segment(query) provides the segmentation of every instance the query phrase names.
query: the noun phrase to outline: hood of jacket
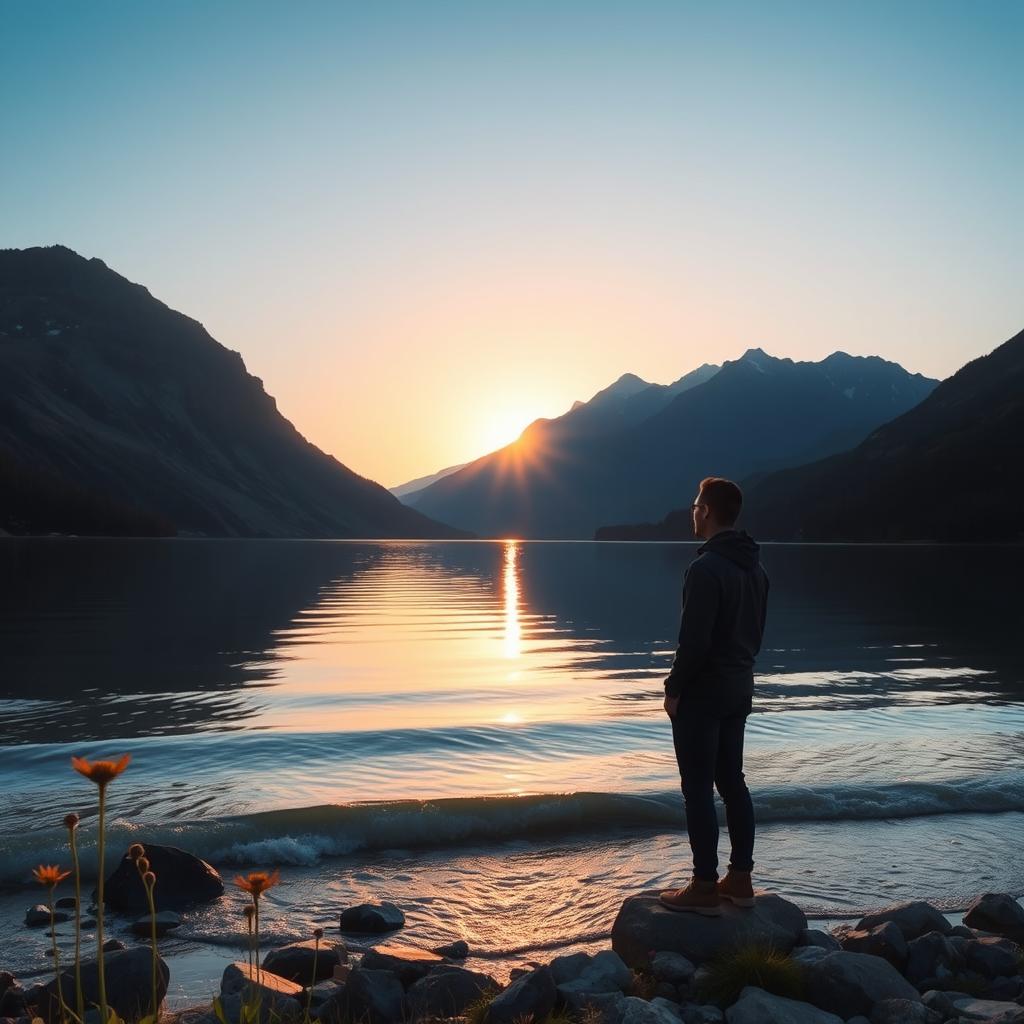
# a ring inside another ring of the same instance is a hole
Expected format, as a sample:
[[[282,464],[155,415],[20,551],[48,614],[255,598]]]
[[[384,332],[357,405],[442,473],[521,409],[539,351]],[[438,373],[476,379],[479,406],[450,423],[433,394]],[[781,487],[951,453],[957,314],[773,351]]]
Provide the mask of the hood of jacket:
[[[699,553],[712,552],[728,559],[746,571],[752,571],[759,564],[759,546],[745,531],[727,530],[717,534],[706,542],[698,549]]]

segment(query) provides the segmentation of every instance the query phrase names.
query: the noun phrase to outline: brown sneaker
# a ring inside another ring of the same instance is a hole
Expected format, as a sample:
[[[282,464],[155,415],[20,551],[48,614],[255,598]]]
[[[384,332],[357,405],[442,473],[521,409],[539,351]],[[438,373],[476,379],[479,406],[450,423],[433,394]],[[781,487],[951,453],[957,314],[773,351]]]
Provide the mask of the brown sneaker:
[[[730,869],[724,878],[718,880],[717,885],[718,895],[723,899],[731,901],[735,905],[741,907],[755,907],[755,899],[751,881],[751,873],[734,870]]]
[[[660,903],[672,910],[693,912],[706,916],[720,916],[721,912],[719,895],[715,882],[692,878],[685,888],[663,891],[659,896]]]

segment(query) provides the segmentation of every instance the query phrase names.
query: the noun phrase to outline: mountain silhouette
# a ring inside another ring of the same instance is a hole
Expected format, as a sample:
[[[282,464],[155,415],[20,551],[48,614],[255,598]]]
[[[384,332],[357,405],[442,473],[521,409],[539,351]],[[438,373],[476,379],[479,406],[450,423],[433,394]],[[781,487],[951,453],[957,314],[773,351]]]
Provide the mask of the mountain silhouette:
[[[690,387],[686,376],[663,390],[627,375],[586,404],[553,421],[537,421],[514,443],[476,461],[411,496],[417,510],[485,536],[590,538],[602,524],[656,521],[691,498],[702,476],[723,474],[737,479],[801,463],[848,448],[883,423],[918,404],[938,383],[877,357],[854,357],[839,351],[817,363],[774,358],[756,347],[718,369],[703,367]]]
[[[277,408],[258,378],[248,374],[240,355],[218,344],[199,323],[171,309],[96,259],[86,259],[63,246],[0,251],[0,464],[0,527],[8,532],[181,533],[221,536],[333,537],[449,537],[463,535],[406,507],[379,485],[356,474],[305,440]]]
[[[854,449],[808,465],[771,474],[754,485],[747,495],[745,520],[764,539],[820,541],[1024,541],[1024,457],[1024,335],[1022,331],[987,355],[975,359],[939,385],[919,406],[879,428]]]

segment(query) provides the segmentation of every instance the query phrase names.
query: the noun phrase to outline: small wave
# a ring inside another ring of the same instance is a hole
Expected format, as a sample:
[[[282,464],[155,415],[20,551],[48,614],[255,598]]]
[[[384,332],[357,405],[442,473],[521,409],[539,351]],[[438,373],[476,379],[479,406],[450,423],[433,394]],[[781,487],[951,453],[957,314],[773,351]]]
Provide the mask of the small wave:
[[[681,798],[677,792],[631,795],[596,792],[455,798],[300,807],[222,818],[166,823],[113,822],[110,831],[112,848],[138,840],[180,846],[217,865],[313,865],[323,859],[371,850],[440,848],[459,845],[532,840],[591,832],[606,837],[611,829],[680,829],[686,827]],[[758,823],[894,819],[957,813],[993,813],[1024,810],[1024,771],[942,781],[771,786],[753,789]],[[35,832],[0,838],[0,882],[26,882],[31,866],[56,855],[64,847],[63,833]],[[83,851],[83,871],[96,871],[88,846]]]

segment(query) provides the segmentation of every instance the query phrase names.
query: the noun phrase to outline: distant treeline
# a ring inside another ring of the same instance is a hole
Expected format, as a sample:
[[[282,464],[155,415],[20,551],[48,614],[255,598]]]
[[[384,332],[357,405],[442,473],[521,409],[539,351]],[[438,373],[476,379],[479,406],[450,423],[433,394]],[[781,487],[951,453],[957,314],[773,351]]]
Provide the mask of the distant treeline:
[[[15,535],[75,534],[99,536],[174,536],[177,532],[173,523],[157,514],[127,505],[64,480],[51,473],[26,466],[0,451],[0,530]]]
[[[688,508],[670,511],[664,519],[657,523],[645,523],[599,526],[594,535],[594,540],[647,541],[694,541],[691,512]]]

